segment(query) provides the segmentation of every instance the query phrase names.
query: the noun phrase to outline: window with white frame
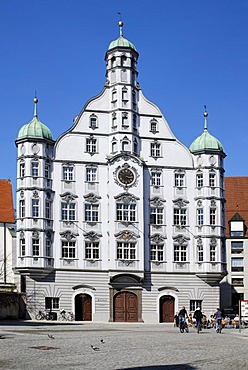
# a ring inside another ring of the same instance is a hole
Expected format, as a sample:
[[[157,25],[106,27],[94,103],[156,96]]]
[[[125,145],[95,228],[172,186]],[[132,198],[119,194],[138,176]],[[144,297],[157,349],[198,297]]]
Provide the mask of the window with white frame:
[[[52,256],[51,249],[51,241],[52,240],[48,239],[46,241],[46,257],[51,257]]]
[[[137,155],[138,153],[138,143],[136,138],[135,137],[133,144],[133,153]]]
[[[204,213],[203,208],[198,208],[197,211],[197,226],[203,226],[204,222]]]
[[[152,142],[150,146],[150,149],[151,157],[158,158],[156,157],[161,157],[161,144],[157,142]]]
[[[197,247],[197,258],[198,262],[203,262],[204,260],[203,249],[203,245],[201,244],[200,243]]]
[[[126,65],[127,57],[124,55],[122,55],[121,58],[121,66],[125,66]]]
[[[20,170],[19,174],[20,178],[26,177],[25,176],[25,162],[23,161],[21,162],[20,163]]]
[[[113,138],[112,145],[112,153],[118,152],[117,151],[117,143],[116,139],[114,140]]]
[[[232,241],[231,244],[231,253],[234,254],[238,254],[243,253],[244,248],[243,241]]]
[[[46,179],[50,179],[51,177],[51,167],[50,163],[46,162],[45,165],[45,172],[44,174]]]
[[[24,218],[25,216],[25,200],[23,199],[22,198],[19,202],[19,212],[20,218]]]
[[[239,257],[237,258],[231,258],[231,271],[242,272],[244,269],[244,259],[243,257]]]
[[[35,258],[36,257],[40,255],[40,244],[39,239],[35,239],[37,238],[33,239],[32,240],[32,254]]]
[[[211,206],[210,211],[210,225],[216,225],[216,208],[212,208]]]
[[[196,187],[199,188],[203,187],[203,173],[197,173],[196,178]]]
[[[117,100],[117,92],[115,88],[113,91],[112,89],[112,102],[118,101]]]
[[[64,166],[62,167],[63,175],[63,180],[66,181],[73,181],[74,179],[74,167],[72,166]]]
[[[164,245],[162,244],[151,244],[150,247],[150,260],[154,262],[157,262],[164,261]]]
[[[161,182],[162,175],[161,172],[156,171],[152,171],[151,174],[151,185],[154,186],[160,186],[162,185]]]
[[[94,129],[98,127],[97,116],[93,114],[90,116],[90,122],[89,124],[90,128]]]
[[[129,140],[125,137],[122,141],[122,151],[129,151],[130,149],[130,144]]]
[[[21,256],[25,256],[26,252],[25,239],[23,238],[21,239],[20,240],[20,254]]]
[[[137,115],[135,114],[133,114],[133,130],[135,130],[136,132],[137,128]]]
[[[210,172],[209,175],[209,186],[211,187],[215,187],[216,185],[216,174],[214,172]]]
[[[185,174],[183,173],[175,173],[175,187],[184,187],[185,185]]]
[[[85,222],[98,222],[99,218],[99,206],[98,204],[86,203],[85,204]]]
[[[85,259],[96,260],[98,260],[100,255],[99,252],[99,242],[97,241],[86,241],[85,244]]]
[[[210,245],[210,262],[216,262],[216,246],[214,245]]]
[[[117,259],[120,260],[135,260],[136,258],[136,243],[134,242],[117,242]]]
[[[45,218],[47,219],[51,219],[51,202],[48,200],[46,200],[45,203]]]
[[[117,203],[116,206],[116,215],[117,221],[126,221],[135,222],[136,220],[136,204],[134,203],[127,203],[129,204],[123,203]]]
[[[76,204],[71,202],[61,202],[61,217],[62,221],[75,221],[76,217]]]
[[[122,125],[123,127],[128,126],[128,116],[127,112],[123,112],[122,115]]]
[[[57,297],[45,297],[45,308],[46,310],[59,309],[59,298]]]
[[[157,120],[154,119],[150,121],[150,131],[154,133],[156,133],[158,130],[158,124]]]
[[[76,242],[74,241],[62,241],[62,258],[71,259],[75,259],[76,257]]]
[[[97,180],[97,167],[86,167],[86,182],[96,182]]]
[[[162,225],[163,223],[163,214],[164,210],[163,207],[151,207],[150,219],[150,223],[153,225]]]
[[[187,246],[185,245],[174,245],[174,262],[186,262],[187,260]]]
[[[92,154],[96,153],[97,151],[97,139],[93,138],[86,138],[86,152]]]
[[[115,128],[117,125],[117,117],[115,111],[112,115],[112,128]]]
[[[190,300],[190,311],[194,312],[199,307],[201,311],[202,309],[202,300]]]
[[[186,225],[187,213],[187,209],[185,208],[174,208],[174,225],[177,226],[184,226]]]
[[[123,101],[127,101],[128,99],[128,92],[127,88],[123,88],[122,91],[122,99]]]
[[[32,217],[36,218],[39,217],[39,199],[32,199]]]
[[[32,177],[36,177],[34,178],[38,177],[39,173],[39,162],[37,161],[33,161],[35,162],[31,162],[31,169]]]

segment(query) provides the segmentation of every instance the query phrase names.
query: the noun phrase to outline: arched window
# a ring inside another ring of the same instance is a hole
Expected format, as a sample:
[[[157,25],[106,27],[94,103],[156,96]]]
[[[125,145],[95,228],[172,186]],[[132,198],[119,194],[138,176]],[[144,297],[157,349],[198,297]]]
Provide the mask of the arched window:
[[[150,122],[150,131],[154,133],[158,132],[158,121],[156,119],[152,119]]]
[[[113,56],[111,59],[111,68],[115,67],[116,65],[116,58]]]
[[[124,55],[122,55],[121,58],[121,66],[125,66],[126,65],[127,57]]]
[[[118,152],[117,151],[117,140],[114,138],[113,137],[112,144],[112,153]]]
[[[93,113],[90,117],[90,121],[89,124],[90,128],[94,129],[98,127],[98,125],[97,116],[94,114]]]

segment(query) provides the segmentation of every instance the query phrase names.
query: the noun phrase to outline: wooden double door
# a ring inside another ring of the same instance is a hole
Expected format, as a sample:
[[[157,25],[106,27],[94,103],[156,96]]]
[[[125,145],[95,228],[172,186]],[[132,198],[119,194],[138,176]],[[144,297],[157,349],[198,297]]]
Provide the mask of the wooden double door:
[[[86,294],[77,294],[75,298],[75,320],[78,321],[92,321],[92,298],[90,295]]]
[[[174,312],[175,301],[174,297],[167,295],[160,297],[160,322],[174,322],[174,320],[175,310]]]
[[[117,293],[114,297],[114,321],[117,322],[137,322],[138,320],[138,300],[137,295],[131,292],[119,292],[121,293]]]

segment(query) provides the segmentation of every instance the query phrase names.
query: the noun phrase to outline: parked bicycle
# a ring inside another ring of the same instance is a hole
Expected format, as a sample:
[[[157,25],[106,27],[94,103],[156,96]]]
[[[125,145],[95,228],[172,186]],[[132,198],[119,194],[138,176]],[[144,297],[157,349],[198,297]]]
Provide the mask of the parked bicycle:
[[[62,309],[64,310],[61,310],[59,315],[58,320],[65,321],[72,321],[74,320],[74,316],[72,312],[66,312],[66,310]]]
[[[54,314],[50,311],[43,311],[39,310],[38,313],[35,318],[37,319],[35,320],[53,320],[54,318]]]

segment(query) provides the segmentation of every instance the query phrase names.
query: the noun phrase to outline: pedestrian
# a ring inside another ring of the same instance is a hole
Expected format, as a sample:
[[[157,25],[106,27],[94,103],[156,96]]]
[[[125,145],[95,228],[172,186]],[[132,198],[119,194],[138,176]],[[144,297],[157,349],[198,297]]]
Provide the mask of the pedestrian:
[[[222,327],[222,313],[220,309],[221,308],[217,308],[215,314],[214,312],[214,317],[216,321],[216,323],[215,328],[217,333],[221,333]]]
[[[196,322],[195,323],[196,329],[197,327],[197,333],[198,331],[198,334],[201,329],[202,325],[202,321],[203,315],[201,310],[200,307],[197,307],[194,313],[193,318],[195,318]]]

